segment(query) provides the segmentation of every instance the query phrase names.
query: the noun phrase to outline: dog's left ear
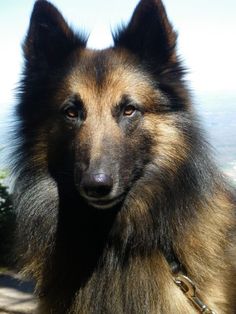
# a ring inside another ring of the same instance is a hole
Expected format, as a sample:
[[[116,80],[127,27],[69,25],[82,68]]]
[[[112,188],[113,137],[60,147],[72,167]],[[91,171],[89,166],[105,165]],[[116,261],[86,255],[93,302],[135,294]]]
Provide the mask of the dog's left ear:
[[[176,42],[177,36],[169,21],[164,7],[161,0],[141,0],[136,8],[130,21],[127,27],[119,31],[115,34],[113,36],[115,47],[122,47],[127,49],[139,56],[141,60],[151,67],[155,71],[161,71],[172,66],[177,62],[176,49]]]

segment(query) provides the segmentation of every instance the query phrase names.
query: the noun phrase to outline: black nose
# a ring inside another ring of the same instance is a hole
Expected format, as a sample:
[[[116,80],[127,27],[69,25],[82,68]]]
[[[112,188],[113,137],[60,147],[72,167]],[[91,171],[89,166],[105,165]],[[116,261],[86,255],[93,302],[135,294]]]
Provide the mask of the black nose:
[[[94,174],[84,174],[80,185],[83,192],[86,196],[91,197],[99,198],[108,196],[111,191],[113,186],[113,182],[112,177],[104,173],[96,173]]]

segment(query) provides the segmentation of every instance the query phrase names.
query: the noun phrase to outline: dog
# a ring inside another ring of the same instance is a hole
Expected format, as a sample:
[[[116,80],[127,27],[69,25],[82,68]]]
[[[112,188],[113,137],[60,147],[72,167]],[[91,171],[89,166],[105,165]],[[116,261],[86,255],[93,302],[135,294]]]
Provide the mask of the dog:
[[[39,301],[37,312],[41,314],[80,313],[153,313],[157,314],[210,313],[231,314],[236,312],[236,251],[236,205],[234,192],[215,164],[204,138],[204,133],[192,106],[190,94],[184,78],[185,70],[176,51],[177,36],[168,18],[162,0],[141,0],[128,24],[113,34],[114,46],[99,51],[86,48],[86,36],[73,32],[57,8],[45,0],[37,0],[34,6],[28,31],[23,46],[25,62],[16,111],[18,123],[15,131],[17,144],[14,154],[13,173],[15,177],[14,192],[14,205],[17,211],[16,250],[22,273],[31,276],[36,282],[36,291]]]

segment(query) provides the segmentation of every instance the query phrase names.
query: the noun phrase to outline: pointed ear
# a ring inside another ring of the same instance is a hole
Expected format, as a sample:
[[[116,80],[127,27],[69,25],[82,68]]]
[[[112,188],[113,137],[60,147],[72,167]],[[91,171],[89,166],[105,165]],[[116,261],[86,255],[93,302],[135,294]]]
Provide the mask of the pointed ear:
[[[114,42],[116,47],[122,47],[131,51],[142,59],[146,63],[160,70],[172,65],[177,61],[176,50],[176,42],[177,36],[169,21],[164,7],[161,0],[141,0],[136,8],[130,21],[127,27],[119,31],[113,35]]]
[[[24,55],[29,65],[37,65],[38,68],[40,65],[47,66],[55,65],[65,58],[70,52],[77,48],[86,46],[86,39],[74,33],[70,28],[59,11],[51,4],[45,0],[39,0],[35,3],[31,17],[29,29],[23,46]]]

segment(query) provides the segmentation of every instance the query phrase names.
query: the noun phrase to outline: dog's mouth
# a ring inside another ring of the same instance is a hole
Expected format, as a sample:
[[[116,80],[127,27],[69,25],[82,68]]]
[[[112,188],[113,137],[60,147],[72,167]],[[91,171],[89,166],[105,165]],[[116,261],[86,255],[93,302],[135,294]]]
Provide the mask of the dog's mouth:
[[[112,208],[122,202],[124,198],[124,194],[122,194],[116,197],[107,199],[91,198],[86,198],[87,203],[91,206],[95,208],[102,209],[108,209]]]

